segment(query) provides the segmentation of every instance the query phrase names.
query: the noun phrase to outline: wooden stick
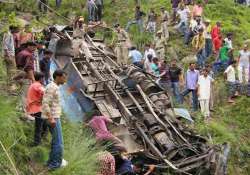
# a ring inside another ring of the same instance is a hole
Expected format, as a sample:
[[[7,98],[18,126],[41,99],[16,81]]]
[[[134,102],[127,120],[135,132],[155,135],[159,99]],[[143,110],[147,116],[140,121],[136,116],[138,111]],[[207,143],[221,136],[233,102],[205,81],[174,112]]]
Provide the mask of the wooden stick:
[[[16,168],[14,163],[11,158],[3,144],[1,140],[0,139],[0,144],[8,158],[14,170],[14,174],[16,175],[20,175],[19,174]]]

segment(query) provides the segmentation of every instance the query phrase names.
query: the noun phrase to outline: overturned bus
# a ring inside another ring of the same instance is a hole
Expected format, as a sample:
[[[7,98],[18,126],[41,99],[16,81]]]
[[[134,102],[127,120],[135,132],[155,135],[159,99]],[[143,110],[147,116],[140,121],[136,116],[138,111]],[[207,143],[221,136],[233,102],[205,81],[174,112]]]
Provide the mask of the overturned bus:
[[[72,38],[72,31],[64,30],[65,38],[61,39],[57,42],[55,56],[55,61],[58,67],[64,69],[68,74],[68,85],[72,90],[82,110],[86,112],[96,109],[120,125],[112,129],[112,133],[122,141],[130,155],[141,157],[149,162],[157,165],[161,172],[168,172],[172,174],[219,175],[226,174],[226,165],[228,153],[228,145],[210,145],[205,137],[198,135],[177,119],[169,94],[158,86],[152,77],[144,72],[139,68],[132,65],[121,66],[116,63],[116,56],[109,50],[105,46],[104,42],[86,34],[79,38]]]

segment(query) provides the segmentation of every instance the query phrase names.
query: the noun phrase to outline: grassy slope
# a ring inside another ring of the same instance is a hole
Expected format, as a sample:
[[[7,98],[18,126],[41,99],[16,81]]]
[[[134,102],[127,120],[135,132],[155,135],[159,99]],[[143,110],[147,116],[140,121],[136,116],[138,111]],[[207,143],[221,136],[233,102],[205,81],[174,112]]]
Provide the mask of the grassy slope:
[[[239,98],[235,106],[230,106],[226,104],[217,104],[216,112],[213,115],[213,121],[208,124],[204,124],[202,119],[198,117],[196,122],[195,129],[205,135],[211,135],[213,143],[221,143],[227,141],[231,144],[232,148],[229,164],[229,174],[233,175],[237,174],[242,175],[246,175],[250,173],[249,164],[249,154],[250,150],[249,135],[250,134],[249,127],[250,122],[249,115],[250,113],[249,108],[250,100],[246,98]],[[10,149],[18,163],[17,156],[21,160],[18,166],[24,173],[30,171],[30,160],[35,161],[35,173],[41,170],[41,163],[47,160],[48,144],[43,147],[34,148],[30,149],[27,145],[31,142],[32,138],[31,133],[32,133],[31,124],[26,124],[16,119],[20,114],[15,111],[15,107],[16,99],[9,98],[6,103],[6,96],[0,95],[0,103],[4,108],[0,108],[0,120],[6,121],[0,123],[0,128],[9,128],[6,126],[12,126],[13,129],[7,130],[6,133],[14,133],[6,137],[5,132],[0,134],[0,139],[4,141],[7,148],[18,140],[18,143]],[[250,9],[240,6],[235,6],[231,0],[210,0],[210,4],[206,6],[205,14],[207,18],[211,19],[213,24],[218,20],[223,21],[223,33],[231,32],[235,32],[235,43],[238,47],[243,40],[250,38],[250,19],[249,17]],[[88,166],[79,166],[92,162],[85,158],[92,155],[83,156],[82,152],[86,152],[89,143],[85,143],[78,144],[78,142],[84,142],[80,139],[71,142],[70,138],[85,138],[78,135],[79,126],[72,126],[67,121],[64,125],[64,136],[66,144],[66,149],[65,153],[68,160],[75,160],[72,162],[80,162],[70,166],[65,172],[55,172],[55,174],[80,174],[78,173],[72,173],[72,169],[77,167],[85,171],[96,167],[91,164]],[[109,1],[106,1],[104,20],[110,25],[119,22],[124,26],[126,25],[128,18],[133,18],[134,0],[118,1],[116,5],[109,5]],[[59,14],[71,16],[72,13],[86,16],[86,12],[82,7],[79,11],[79,7],[84,6],[84,2],[75,1],[72,6],[71,1],[64,1],[63,8],[59,10]],[[169,1],[163,0],[140,0],[146,3],[141,6],[146,13],[151,7],[159,9],[159,7],[164,6],[170,9]],[[176,50],[178,55],[182,57],[191,54],[190,50],[184,48],[182,42],[179,37],[171,36],[171,44]],[[153,38],[147,34],[140,35],[133,26],[130,33],[134,42],[139,46]],[[42,19],[45,23],[50,20],[66,22],[50,14],[50,17],[43,17]],[[25,1],[20,7],[27,11],[30,11],[30,2]],[[2,166],[3,159],[6,163],[6,156],[0,152],[0,175]],[[219,96],[223,97],[225,87],[221,85]],[[71,145],[68,143],[77,143]],[[223,84],[221,81],[219,84]],[[75,137],[69,137],[73,135]]]
[[[46,140],[41,146],[35,147],[31,147],[33,139],[33,130],[34,126],[33,122],[25,122],[19,119],[23,114],[19,112],[17,107],[20,103],[20,99],[12,96],[8,96],[4,90],[4,84],[5,74],[3,70],[3,65],[0,63],[0,101],[0,140],[8,151],[15,163],[17,169],[21,175],[36,175],[42,172],[47,175],[44,165],[48,158],[50,144]],[[75,174],[88,175],[93,174],[96,170],[97,165],[96,156],[100,149],[94,146],[94,140],[92,135],[78,123],[71,123],[64,118],[62,123],[65,146],[65,154],[64,158],[70,162],[69,166],[51,173],[54,175],[71,175]],[[13,169],[6,155],[3,151],[2,147],[0,147],[0,175],[14,174]],[[50,136],[46,139],[50,141]]]

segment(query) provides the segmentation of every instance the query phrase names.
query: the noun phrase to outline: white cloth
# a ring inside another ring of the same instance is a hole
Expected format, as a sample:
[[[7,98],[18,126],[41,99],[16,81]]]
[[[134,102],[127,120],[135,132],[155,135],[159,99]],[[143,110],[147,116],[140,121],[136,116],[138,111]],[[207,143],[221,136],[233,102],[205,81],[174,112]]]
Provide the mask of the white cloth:
[[[153,71],[151,65],[153,63],[148,61],[150,60],[146,59],[144,63],[144,68],[147,73],[149,73],[153,74]]]
[[[144,55],[144,60],[147,60],[147,56],[150,55],[152,55],[152,58],[156,57],[156,53],[154,49],[150,48],[147,50],[145,50]]]
[[[249,62],[250,56],[250,52],[248,51],[241,50],[239,53],[239,66],[244,67],[250,68],[249,67]]]
[[[235,68],[231,65],[230,66],[229,65],[225,71],[226,75],[227,73],[227,81],[230,82],[234,83],[236,80],[236,73]]]
[[[206,39],[212,39],[211,32],[210,28],[211,30],[210,24],[209,26],[205,26],[204,33],[205,40]]]
[[[241,83],[243,83],[243,80],[246,84],[249,80],[249,67],[244,67],[239,65],[238,67],[238,71],[239,81]]]
[[[180,17],[180,21],[183,22],[189,21],[188,20],[188,16],[190,12],[191,11],[187,8],[184,8],[182,11],[181,9],[177,11],[177,13]]]
[[[206,116],[204,117],[209,117],[210,116],[209,105],[209,100],[207,99],[202,99],[204,100],[199,100],[200,104],[201,111],[202,115]]]
[[[230,40],[227,38],[224,39],[225,43],[226,44],[227,44],[230,49],[233,49],[232,40]]]
[[[148,22],[148,26],[147,24],[146,30],[148,30],[150,32],[154,33],[156,30],[156,22]]]
[[[33,53],[34,61],[34,71],[39,72],[40,72],[40,63],[39,59],[38,50],[37,50]]]
[[[211,84],[213,81],[213,80],[210,76],[204,77],[206,76],[203,75],[199,76],[198,81],[199,91],[199,95],[198,99],[201,100],[208,100],[210,99],[211,91]]]
[[[246,0],[246,5],[249,6],[250,6],[250,0]]]
[[[3,47],[3,56],[4,54],[4,50],[8,50],[7,51],[10,57],[11,56],[15,56],[15,52],[14,39],[12,34],[10,33],[12,32],[8,32],[4,34],[3,39],[2,45]]]
[[[197,26],[198,25],[196,20],[192,19],[190,21],[190,26],[189,27],[191,28],[192,32]]]

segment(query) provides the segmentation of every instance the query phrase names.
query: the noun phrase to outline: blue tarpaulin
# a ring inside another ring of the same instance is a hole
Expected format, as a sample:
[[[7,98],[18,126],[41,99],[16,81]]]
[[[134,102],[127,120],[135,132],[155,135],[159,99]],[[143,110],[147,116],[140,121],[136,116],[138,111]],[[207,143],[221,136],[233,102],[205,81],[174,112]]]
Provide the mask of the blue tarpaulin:
[[[181,108],[174,108],[174,111],[176,115],[184,118],[188,120],[193,123],[194,122],[192,118],[191,117],[191,116],[188,111],[187,109]]]
[[[61,103],[63,111],[70,120],[75,121],[82,121],[84,114],[84,113],[82,110],[82,109],[73,93],[72,93],[68,90],[69,88],[69,86],[66,82],[66,84],[61,86],[60,89],[60,95]],[[57,64],[56,66],[55,62],[52,62],[51,65],[51,76],[56,69],[57,69]]]

